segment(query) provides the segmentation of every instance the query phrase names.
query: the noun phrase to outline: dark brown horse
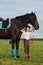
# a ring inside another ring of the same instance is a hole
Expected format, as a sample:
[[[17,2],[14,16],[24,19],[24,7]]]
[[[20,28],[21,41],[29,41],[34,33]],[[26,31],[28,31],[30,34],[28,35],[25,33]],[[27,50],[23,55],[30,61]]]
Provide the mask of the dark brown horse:
[[[28,24],[31,23],[29,24],[33,25],[36,30],[40,29],[39,28],[39,24],[37,19],[37,15],[36,17],[35,13],[31,12],[33,13],[26,14],[21,16],[19,16],[15,18],[10,19],[11,26],[7,29],[3,28],[5,29],[0,29],[0,39],[11,39],[12,41],[12,58],[14,55],[14,43],[16,43],[16,55],[18,58],[19,54],[18,50],[19,48],[19,43],[20,37],[22,33],[19,31],[22,29]],[[9,22],[9,18],[5,21],[8,21],[5,23],[9,23],[8,20]],[[2,21],[0,17],[0,19],[3,23],[4,20],[2,18]]]

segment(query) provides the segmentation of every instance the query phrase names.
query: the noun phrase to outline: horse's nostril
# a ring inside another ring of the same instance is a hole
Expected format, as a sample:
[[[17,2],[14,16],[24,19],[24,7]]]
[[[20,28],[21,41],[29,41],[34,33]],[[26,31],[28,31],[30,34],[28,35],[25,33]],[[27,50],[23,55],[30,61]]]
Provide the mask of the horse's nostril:
[[[39,30],[39,25],[38,28]]]
[[[39,29],[39,25],[36,25],[35,29],[38,30]]]
[[[39,26],[37,26],[37,31],[39,28]]]

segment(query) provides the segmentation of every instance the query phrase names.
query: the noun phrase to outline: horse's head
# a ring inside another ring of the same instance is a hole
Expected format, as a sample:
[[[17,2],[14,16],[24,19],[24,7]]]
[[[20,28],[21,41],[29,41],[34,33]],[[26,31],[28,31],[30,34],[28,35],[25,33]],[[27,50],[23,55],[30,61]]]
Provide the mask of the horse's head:
[[[31,12],[33,13],[31,13],[28,15],[29,17],[30,22],[29,23],[34,26],[34,27],[37,31],[39,28],[39,24],[37,19],[37,15],[36,17],[35,13]]]

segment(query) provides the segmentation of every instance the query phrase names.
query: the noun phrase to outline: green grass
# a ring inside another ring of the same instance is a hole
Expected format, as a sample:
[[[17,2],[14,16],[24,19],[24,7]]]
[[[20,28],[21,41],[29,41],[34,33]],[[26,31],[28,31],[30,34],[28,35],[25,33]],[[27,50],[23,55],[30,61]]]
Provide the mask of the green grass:
[[[0,65],[43,65],[43,41],[35,41],[34,44],[30,44],[30,59],[26,59],[25,56],[24,52],[23,41],[20,41],[20,55],[21,57],[17,59],[18,58],[14,59],[12,58],[11,55],[11,43],[10,45],[8,40],[0,40]]]

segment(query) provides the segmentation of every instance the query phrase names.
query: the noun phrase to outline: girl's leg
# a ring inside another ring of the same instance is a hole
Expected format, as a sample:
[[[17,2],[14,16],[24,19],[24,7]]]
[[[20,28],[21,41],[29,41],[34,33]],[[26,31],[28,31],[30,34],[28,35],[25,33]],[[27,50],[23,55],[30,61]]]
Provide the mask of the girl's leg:
[[[27,56],[27,42],[28,41],[24,40],[24,46],[25,56]]]
[[[27,42],[27,55],[29,59],[29,39]]]
[[[29,57],[29,40],[24,40],[24,45],[26,57],[30,58]]]
[[[26,47],[25,42],[25,38],[24,41],[24,51],[26,55],[26,48],[25,45]]]

